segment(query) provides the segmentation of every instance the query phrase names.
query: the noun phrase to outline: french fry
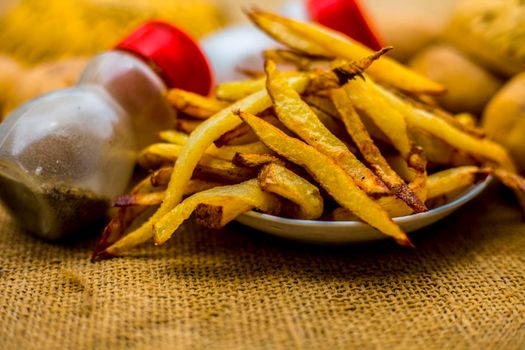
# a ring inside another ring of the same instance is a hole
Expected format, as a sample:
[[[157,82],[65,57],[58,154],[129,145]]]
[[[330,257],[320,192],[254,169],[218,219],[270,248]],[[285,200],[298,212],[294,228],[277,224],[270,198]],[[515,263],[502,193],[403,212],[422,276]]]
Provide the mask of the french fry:
[[[178,117],[175,123],[175,128],[178,130],[188,134],[192,133],[202,122],[201,120],[194,120],[179,118]]]
[[[251,129],[245,124],[240,124],[240,125],[226,133],[222,135],[214,143],[217,147],[221,148],[227,145],[235,146],[238,145],[242,145],[250,143],[257,142],[258,139]],[[265,120],[273,125],[278,127],[281,129],[286,129],[283,125],[279,120],[279,119],[272,114],[260,116]]]
[[[258,10],[252,10],[247,13],[253,23],[275,39],[290,47],[303,52],[320,56],[339,57],[354,61],[370,55],[374,52],[361,44],[342,34],[313,23],[304,23]],[[444,87],[420,75],[389,58],[383,58],[369,68],[368,73],[379,81],[407,92],[418,94],[441,94],[445,92]]]
[[[280,121],[289,129],[301,137],[304,141],[332,159],[346,172],[351,176],[359,187],[370,194],[385,194],[389,192],[384,183],[356,158],[354,154],[350,152],[347,146],[326,128],[315,114],[301,98],[298,93],[291,88],[286,80],[277,69],[272,61],[266,61],[265,68],[267,76],[267,90],[273,102],[275,111]]]
[[[177,160],[168,187],[165,199],[157,211],[143,224],[123,239],[116,242],[105,250],[105,254],[116,255],[134,246],[136,242],[145,242],[153,236],[152,227],[180,202],[183,196],[184,190],[192,175],[201,157],[212,143],[222,135],[238,126],[243,121],[232,111],[244,110],[253,113],[259,113],[271,106],[271,101],[265,90],[261,90],[235,103],[203,122],[190,136]],[[309,81],[305,76],[290,78],[291,85],[300,92],[304,91]]]
[[[223,227],[238,216],[255,208],[253,205],[244,201],[243,199],[237,198],[228,198],[214,203],[202,203],[198,205],[195,211],[197,224],[213,229],[219,229]]]
[[[384,182],[394,195],[401,199],[417,213],[422,212],[427,210],[424,204],[412,190],[407,185],[403,180],[390,166],[373,141],[360,118],[349,99],[345,89],[333,89],[331,93],[332,100],[338,111],[342,119],[349,134],[359,149],[363,157],[378,177]]]
[[[313,220],[317,219],[322,215],[324,206],[323,201],[318,188],[303,178],[281,165],[275,163],[271,163],[264,166],[258,176],[259,182],[262,189],[268,192],[274,193],[289,200],[297,205],[297,211],[293,217],[297,219],[308,220]]]
[[[189,135],[186,133],[175,130],[164,130],[166,131],[161,131],[159,134],[159,138],[164,141],[170,143],[172,143],[178,145],[183,145],[187,142]]]
[[[253,179],[236,185],[218,187],[205,191],[197,193],[189,197],[171,210],[160,220],[154,226],[154,238],[155,244],[160,245],[166,242],[178,228],[182,222],[186,220],[197,207],[200,203],[209,203],[214,204],[218,200],[231,200],[236,199],[241,200],[254,207],[266,213],[275,214],[279,213],[280,209],[280,203],[277,197],[272,194],[265,192],[261,189],[257,180]],[[135,244],[137,241],[130,242]]]
[[[233,159],[232,162],[237,165],[250,168],[255,168],[271,163],[284,164],[283,160],[271,154],[263,154],[241,153],[237,153]]]
[[[213,178],[228,181],[243,181],[252,178],[254,174],[253,170],[246,168],[237,166],[230,161],[218,158],[206,153],[202,155],[195,169],[195,176],[200,177],[210,176]],[[158,168],[163,165],[167,165],[175,163],[180,156],[184,146],[162,143],[154,144],[146,148],[138,157],[137,163],[144,168],[149,169],[153,169]]]
[[[474,166],[462,166],[441,171],[428,176],[427,181],[427,194],[429,199],[443,195],[474,184],[477,178],[477,175],[487,171],[484,171],[478,167]]]
[[[194,93],[176,88],[168,91],[166,95],[167,100],[179,111],[184,113],[192,117],[200,119],[207,119],[212,115],[225,108],[230,104],[224,101],[220,101]]]
[[[351,177],[330,158],[314,148],[299,140],[289,136],[273,126],[257,117],[245,112],[238,112],[243,121],[250,125],[254,131],[265,144],[275,152],[296,164],[305,168],[338,203],[351,211],[362,220],[383,233],[395,239],[401,245],[410,246],[411,244],[407,236],[390,218],[386,212],[357,186]]]
[[[260,90],[264,89],[265,83],[265,77],[250,80],[236,81],[222,83],[216,86],[215,91],[215,96],[220,100],[225,101],[229,101],[234,102],[242,99]]]
[[[419,129],[444,141],[459,150],[464,151],[478,159],[491,161],[514,173],[516,169],[507,151],[500,145],[487,139],[481,139],[468,134],[456,128],[445,121],[426,111],[414,107],[380,86],[367,79],[367,84],[375,87],[370,90],[369,98],[374,99],[380,96],[387,100],[389,104],[384,107],[390,110],[393,108],[402,113],[405,117],[407,122],[411,127]]]

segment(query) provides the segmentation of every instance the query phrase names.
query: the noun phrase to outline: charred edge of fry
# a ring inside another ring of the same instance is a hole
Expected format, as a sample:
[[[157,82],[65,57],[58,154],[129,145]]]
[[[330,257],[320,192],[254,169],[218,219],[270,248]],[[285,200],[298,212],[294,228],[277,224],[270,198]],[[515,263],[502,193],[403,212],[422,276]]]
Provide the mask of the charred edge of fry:
[[[176,122],[176,129],[184,132],[189,134],[199,126],[202,122],[202,120],[194,120],[178,118]]]
[[[196,217],[196,222],[200,225],[212,229],[219,229],[223,227],[222,222],[223,212],[223,208],[222,206],[200,203],[197,207],[194,212]]]
[[[388,52],[393,49],[392,45],[381,49],[373,53],[373,54],[358,61],[350,62],[341,66],[332,69],[332,71],[336,76],[338,80],[339,85],[341,86],[345,84],[349,81],[357,77],[364,79],[363,73],[377,60]]]
[[[243,142],[253,142],[258,140],[255,135],[249,127],[249,126],[243,123],[234,129],[224,134],[216,140],[214,142],[215,146],[219,148],[228,145],[232,145],[237,143],[232,143],[233,140],[238,140],[242,138]]]
[[[172,166],[168,166],[166,167],[160,168],[150,175],[150,181],[152,185],[152,186],[156,187],[167,186],[170,180],[172,172],[173,172],[173,168]]]
[[[251,168],[256,168],[265,165],[269,163],[277,163],[283,165],[286,163],[282,159],[276,156],[268,154],[260,154],[240,153],[236,153],[232,161],[235,164],[239,166]]]

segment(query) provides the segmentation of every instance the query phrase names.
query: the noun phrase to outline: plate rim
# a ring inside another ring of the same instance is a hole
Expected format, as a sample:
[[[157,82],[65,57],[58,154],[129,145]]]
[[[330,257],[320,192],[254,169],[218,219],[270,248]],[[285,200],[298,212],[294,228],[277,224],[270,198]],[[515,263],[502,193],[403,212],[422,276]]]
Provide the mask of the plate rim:
[[[449,210],[452,210],[456,207],[462,204],[465,204],[485,190],[494,178],[489,174],[486,178],[471,186],[451,201],[443,205],[425,212],[392,218],[395,223],[400,224],[410,221],[420,219],[427,216],[438,215]],[[299,226],[311,226],[316,225],[328,227],[351,227],[370,226],[362,221],[330,221],[314,220],[292,219],[269,214],[261,213],[252,210],[239,216],[236,220],[240,218],[259,220],[264,220]]]

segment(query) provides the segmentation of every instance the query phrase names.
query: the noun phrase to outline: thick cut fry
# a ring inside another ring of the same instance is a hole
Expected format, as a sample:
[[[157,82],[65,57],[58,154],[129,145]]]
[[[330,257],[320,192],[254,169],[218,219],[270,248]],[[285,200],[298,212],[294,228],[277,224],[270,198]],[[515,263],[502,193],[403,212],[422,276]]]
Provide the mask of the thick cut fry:
[[[331,93],[332,100],[338,111],[342,119],[349,134],[360,151],[364,159],[380,179],[386,184],[393,194],[402,200],[417,213],[422,212],[427,210],[424,204],[395,171],[391,168],[370,136],[359,116],[353,107],[344,89],[334,89]]]
[[[427,195],[429,199],[437,197],[471,185],[475,183],[478,174],[483,172],[479,167],[473,166],[463,166],[461,167],[452,168],[432,174],[427,179]]]
[[[220,229],[240,215],[253,209],[255,207],[251,204],[246,202],[242,199],[238,198],[229,198],[225,200],[219,201],[215,203],[202,203],[198,205],[195,211],[197,224],[213,229]]]
[[[260,90],[264,89],[266,77],[262,77],[254,80],[238,81],[226,82],[218,85],[215,89],[215,95],[219,100],[228,101],[237,101],[246,97]]]
[[[271,163],[263,167],[258,177],[261,188],[266,191],[274,193],[289,200],[297,205],[297,211],[293,217],[297,219],[310,220],[314,220],[318,218],[322,215],[324,206],[322,197],[318,188],[303,178],[281,165],[275,163]]]
[[[165,196],[165,190],[158,190],[153,192],[130,194],[117,197],[113,202],[113,207],[147,206],[149,206],[161,204]],[[189,195],[216,187],[226,185],[223,183],[198,179],[191,179],[184,191],[184,196],[189,196]]]
[[[475,183],[478,174],[488,173],[487,171],[474,166],[466,166],[449,169],[427,176],[427,196],[429,200],[440,196],[446,194],[459,190]],[[392,217],[397,217],[409,215],[414,212],[398,199],[391,197],[384,197],[377,200],[388,213]],[[336,208],[331,214],[330,219],[338,221],[356,221],[356,216],[345,208]]]
[[[259,113],[271,106],[271,101],[264,89],[237,102],[203,122],[190,136],[183,148],[174,168],[166,194],[165,199],[157,211],[142,225],[128,235],[126,240],[118,241],[106,249],[107,254],[116,255],[135,245],[134,242],[144,242],[153,236],[152,226],[157,222],[180,202],[183,196],[184,190],[192,175],[200,159],[207,149],[217,138],[241,124],[241,120],[233,111],[243,110],[253,113]],[[304,91],[310,79],[304,76],[290,78],[291,85],[300,92]]]
[[[384,134],[405,159],[408,159],[412,146],[408,133],[407,126],[404,115],[397,110],[390,107],[388,100],[373,91],[375,87],[369,78],[363,79],[357,78],[347,82],[344,86],[344,89],[353,106],[367,114],[371,118],[374,123]]]
[[[298,93],[291,88],[287,81],[279,72],[272,61],[266,61],[265,68],[267,76],[267,90],[274,104],[274,109],[279,119],[287,128],[296,133],[299,137],[322,153],[333,159],[341,168],[351,176],[359,187],[368,193],[373,194],[385,194],[389,192],[384,183],[356,158],[354,154],[350,152],[346,145],[334,135],[326,128],[315,114],[301,98]]]
[[[154,238],[155,244],[160,245],[167,241],[178,228],[182,222],[186,220],[200,203],[209,203],[214,204],[218,200],[226,200],[235,199],[242,200],[248,204],[266,213],[275,214],[279,213],[280,209],[280,203],[277,197],[272,194],[263,191],[259,185],[258,180],[253,179],[239,184],[214,188],[206,191],[200,192],[186,199],[170,211],[160,220],[154,226]]]
[[[185,133],[189,134],[193,132],[202,122],[201,120],[192,120],[188,119],[178,118],[176,121],[175,125],[176,129]]]
[[[205,153],[198,162],[194,174],[199,177],[203,177],[210,176],[217,179],[236,182],[246,180],[252,178],[254,174],[253,170],[237,166],[230,161],[214,157]],[[170,144],[161,143],[154,144],[146,148],[138,157],[137,163],[144,168],[149,169],[154,169],[160,166],[174,163],[180,156],[184,146]]]
[[[247,123],[267,146],[280,155],[305,168],[338,203],[351,211],[362,220],[383,233],[394,238],[399,244],[411,246],[411,244],[407,236],[390,218],[384,210],[361,190],[344,170],[334,163],[332,159],[321,153],[314,148],[297,139],[288,136],[281,131],[255,116],[243,112],[239,112],[240,117]]]
[[[354,61],[370,55],[374,52],[361,44],[342,34],[313,23],[303,23],[258,10],[252,10],[248,14],[252,21],[260,28],[275,39],[292,48],[307,53],[322,56],[339,57]],[[405,67],[392,59],[383,58],[369,68],[369,74],[380,81],[404,91],[419,94],[441,94],[446,91],[442,86]]]
[[[242,145],[258,141],[257,137],[249,127],[245,124],[240,124],[240,125],[226,133],[213,142],[217,147],[221,148],[227,145],[235,146],[238,145]],[[283,130],[285,128],[283,124],[279,121],[279,119],[272,114],[267,115],[263,115],[260,117],[273,125],[278,127]]]
[[[166,142],[175,144],[180,145],[184,145],[187,141],[189,137],[189,135],[185,133],[175,130],[167,130],[165,131],[161,131],[159,134],[160,139]]]
[[[388,101],[386,108],[390,110],[393,108],[404,114],[408,124],[412,127],[422,130],[446,142],[459,150],[464,151],[477,158],[483,160],[488,160],[498,164],[510,171],[515,171],[515,167],[508,153],[502,146],[487,139],[481,139],[465,133],[451,125],[444,120],[426,111],[414,107],[380,86],[375,84],[367,79],[367,84],[371,85],[373,84],[375,88],[369,90],[370,92],[369,98],[374,100],[380,95]]]
[[[179,111],[184,113],[192,117],[200,119],[207,119],[212,115],[225,108],[230,104],[228,103],[187,91],[175,88],[168,91],[166,96],[168,101]]]
[[[324,61],[328,58],[320,56],[309,55],[295,51],[282,49],[264,50],[264,60],[271,60],[277,63],[281,63],[294,65],[298,70],[303,71],[307,70],[317,61]]]
[[[334,118],[340,118],[337,110],[330,99],[326,97],[315,95],[307,95],[303,97],[305,102],[309,105],[314,107],[329,115]]]
[[[241,153],[237,153],[233,159],[232,162],[237,165],[250,168],[255,168],[271,163],[284,164],[283,160],[273,155],[269,154],[261,154]]]

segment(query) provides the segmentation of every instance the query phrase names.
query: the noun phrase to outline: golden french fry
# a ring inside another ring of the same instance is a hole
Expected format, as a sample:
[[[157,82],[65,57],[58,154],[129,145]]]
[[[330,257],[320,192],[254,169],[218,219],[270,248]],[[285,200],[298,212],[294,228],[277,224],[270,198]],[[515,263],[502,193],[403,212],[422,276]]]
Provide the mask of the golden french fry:
[[[244,201],[243,199],[237,198],[226,198],[228,199],[223,199],[214,203],[202,203],[198,205],[195,211],[197,224],[213,229],[219,229],[223,227],[238,216],[255,208],[253,205]]]
[[[258,10],[252,10],[248,14],[253,23],[275,39],[292,48],[307,53],[322,56],[339,57],[354,61],[373,54],[372,50],[342,34],[313,23],[303,23]],[[420,94],[441,94],[445,92],[444,87],[420,75],[392,59],[383,58],[369,68],[368,73],[379,81],[404,91]]]
[[[244,112],[238,112],[243,121],[250,125],[261,141],[274,151],[292,162],[305,168],[338,203],[351,211],[362,220],[383,233],[394,238],[401,245],[412,245],[404,232],[391,220],[386,211],[370,198],[357,186],[351,177],[330,158],[314,148],[299,140],[288,136],[277,128],[255,116]]]
[[[286,79],[279,72],[272,61],[266,61],[265,65],[265,69],[267,76],[267,90],[273,102],[275,111],[280,121],[289,129],[295,133],[307,143],[332,159],[346,172],[351,176],[359,187],[368,193],[373,194],[385,194],[389,192],[384,183],[356,158],[354,154],[349,150],[347,146],[326,128],[315,114],[301,98],[297,92],[291,88]]]
[[[167,100],[179,111],[184,113],[192,117],[200,119],[208,119],[210,116],[227,107],[230,104],[223,101],[220,101],[194,93],[175,88],[168,91],[166,95]]]
[[[475,183],[478,174],[484,172],[479,167],[473,166],[462,166],[441,171],[428,176],[427,181],[427,194],[429,199],[437,197],[471,185]]]
[[[232,162],[237,165],[250,168],[256,168],[265,165],[269,163],[273,163],[284,164],[283,160],[271,154],[263,154],[241,153],[237,153],[233,159]]]
[[[402,113],[411,127],[419,129],[444,141],[458,150],[466,152],[478,159],[492,161],[510,171],[515,171],[515,167],[507,151],[500,145],[488,139],[481,139],[468,134],[456,128],[448,123],[444,120],[424,110],[416,108],[380,86],[372,82],[368,79],[367,84],[375,87],[370,90],[369,98],[375,100],[376,97],[381,96],[389,102],[385,107],[390,110],[393,108]]]
[[[161,131],[159,134],[159,138],[163,141],[179,145],[183,145],[187,142],[189,135],[186,133],[180,131],[174,130],[164,130],[166,131]]]
[[[202,155],[195,169],[194,175],[198,177],[203,177],[210,176],[213,178],[226,181],[243,181],[252,178],[254,174],[253,170],[238,166],[227,160],[218,158],[206,153]],[[155,169],[163,165],[171,164],[175,163],[180,156],[184,146],[162,143],[158,144],[154,144],[146,148],[138,157],[137,162],[141,167],[148,169]]]
[[[314,220],[320,217],[323,213],[324,203],[318,188],[303,178],[281,165],[275,163],[271,163],[264,166],[258,176],[259,182],[262,189],[268,192],[274,193],[289,200],[297,205],[298,209],[294,216],[295,219]]]
[[[397,110],[390,107],[387,99],[374,91],[376,86],[371,83],[371,79],[367,77],[364,79],[357,78],[349,81],[344,85],[344,89],[353,106],[365,113],[384,134],[388,138],[391,143],[400,153],[404,159],[408,159],[410,153],[412,148],[412,144],[408,132],[407,125],[404,115]]]
[[[240,145],[257,142],[258,138],[248,126],[244,124],[240,124],[240,125],[226,133],[222,135],[214,143],[217,147],[221,148],[227,145],[235,146]],[[278,127],[281,129],[285,129],[285,128],[278,118],[271,114],[260,116],[265,120],[273,125]]]
[[[215,89],[215,95],[219,100],[228,101],[237,101],[242,99],[260,90],[264,89],[265,83],[265,77],[249,80],[227,82],[219,84]]]
[[[171,210],[160,220],[154,226],[154,238],[155,244],[160,245],[167,241],[177,229],[191,214],[197,207],[200,203],[209,203],[214,204],[218,200],[231,200],[236,199],[241,200],[254,207],[264,212],[272,214],[277,214],[280,210],[280,203],[277,197],[272,194],[263,191],[259,185],[258,180],[252,179],[239,184],[219,187],[197,193],[187,198]],[[126,247],[131,243],[135,244],[136,241],[126,243]]]
[[[178,118],[175,123],[175,128],[178,130],[188,134],[192,133],[202,122],[201,120],[192,120],[188,119]]]
[[[378,177],[384,182],[394,195],[401,199],[417,213],[422,212],[427,210],[426,206],[395,171],[390,166],[370,136],[359,116],[353,107],[345,90],[341,88],[330,91],[332,100],[338,111],[345,125],[346,129],[359,149],[363,157]]]
[[[116,255],[136,245],[136,242],[145,242],[153,236],[152,227],[180,202],[184,193],[184,189],[189,181],[200,159],[210,145],[222,135],[238,126],[243,121],[232,111],[244,110],[253,113],[259,113],[271,106],[271,101],[265,90],[261,90],[233,104],[205,121],[192,133],[184,146],[176,163],[167,189],[165,199],[157,211],[143,224],[123,239],[113,244],[104,251],[108,254]],[[308,77],[302,76],[289,78],[291,85],[300,92],[304,91],[309,81]]]

